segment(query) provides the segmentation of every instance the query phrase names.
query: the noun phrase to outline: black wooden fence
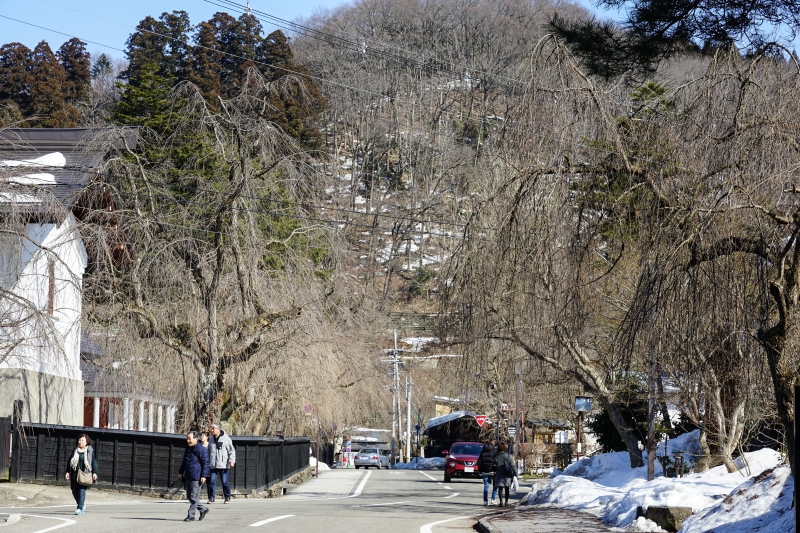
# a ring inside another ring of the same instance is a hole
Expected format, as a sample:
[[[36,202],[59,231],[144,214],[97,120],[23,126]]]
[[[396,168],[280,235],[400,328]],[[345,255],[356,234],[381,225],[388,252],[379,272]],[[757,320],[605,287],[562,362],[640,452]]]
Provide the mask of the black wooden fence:
[[[10,481],[52,484],[68,484],[64,477],[67,464],[75,448],[76,438],[82,433],[87,433],[92,441],[98,463],[98,483],[100,487],[150,492],[164,491],[176,480],[186,444],[185,435],[38,424],[25,424],[14,430]],[[295,474],[309,466],[310,438],[247,437],[231,436],[236,452],[236,465],[229,472],[230,489],[236,494],[245,494],[262,490]],[[217,488],[221,494],[221,485],[218,481]]]
[[[11,435],[11,417],[0,417],[0,480],[8,480]]]

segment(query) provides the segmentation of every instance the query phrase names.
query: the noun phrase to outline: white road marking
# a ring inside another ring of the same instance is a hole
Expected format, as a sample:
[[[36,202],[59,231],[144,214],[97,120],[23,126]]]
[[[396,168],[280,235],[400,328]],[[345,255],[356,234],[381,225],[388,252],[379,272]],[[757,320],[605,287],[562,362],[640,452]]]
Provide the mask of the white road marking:
[[[458,496],[459,496],[460,493],[455,492],[451,494],[447,496],[441,499],[447,499],[452,498]]]
[[[470,518],[469,516],[459,516],[461,517],[456,517],[427,524],[420,527],[420,533],[433,533],[433,527],[437,525],[458,520]]]
[[[45,516],[37,515],[23,514],[22,516],[55,520],[63,521],[64,523],[44,529],[38,530],[32,533],[44,533],[65,527],[75,524],[76,522],[75,520]]]
[[[444,488],[450,490],[454,490],[454,489],[450,487],[445,485]]]
[[[358,505],[352,507],[374,507],[389,506],[405,504],[410,503],[407,501],[404,501],[400,502],[384,503],[374,504],[370,504]]]
[[[425,472],[421,472],[420,470],[420,473],[428,478],[433,481],[438,481],[438,480]]]
[[[372,472],[368,470],[366,474],[354,493],[347,497],[356,497],[360,496],[366,484],[366,483]]]
[[[249,525],[249,527],[258,527],[266,524],[295,516],[296,515],[283,515],[281,516],[275,517],[257,522]]]

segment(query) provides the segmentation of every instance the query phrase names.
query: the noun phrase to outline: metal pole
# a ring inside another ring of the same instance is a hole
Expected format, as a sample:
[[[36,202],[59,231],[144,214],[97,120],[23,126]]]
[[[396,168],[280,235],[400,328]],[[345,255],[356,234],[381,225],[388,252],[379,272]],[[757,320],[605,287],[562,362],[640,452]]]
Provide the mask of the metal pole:
[[[407,400],[406,441],[406,462],[411,462],[411,424],[410,426],[411,418],[411,413],[412,405],[411,400],[412,394],[413,380],[409,380],[408,375],[406,378]]]
[[[319,411],[317,409],[317,419],[318,423],[316,439],[316,472],[315,477],[318,478],[319,476],[320,448],[320,431],[321,427],[319,415]]]
[[[579,411],[578,414],[577,435],[576,444],[576,460],[580,460],[580,456],[582,451],[582,431],[583,415],[583,411]]]
[[[396,464],[396,438],[398,434],[399,420],[399,399],[397,395],[399,386],[398,366],[397,332],[395,328],[393,335],[394,336],[393,365],[392,400],[393,400],[392,427],[392,454],[391,463]]]
[[[647,443],[648,453],[647,476],[648,481],[654,480],[655,454],[655,381],[655,361],[654,352],[650,352],[650,362],[648,378],[648,430]]]
[[[517,377],[515,389],[516,398],[515,399],[515,416],[517,428],[515,438],[515,456],[518,461],[521,456],[520,447],[521,438],[520,440],[520,432],[524,430],[524,421],[521,422],[520,401],[519,402],[521,382],[519,378],[519,369],[517,369]]]

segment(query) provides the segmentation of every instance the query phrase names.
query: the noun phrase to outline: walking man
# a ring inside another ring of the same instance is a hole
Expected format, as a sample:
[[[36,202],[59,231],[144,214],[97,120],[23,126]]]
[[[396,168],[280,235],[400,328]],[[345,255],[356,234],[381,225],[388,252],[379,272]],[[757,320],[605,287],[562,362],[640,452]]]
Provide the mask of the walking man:
[[[199,510],[199,520],[203,520],[209,509],[201,504],[199,504],[200,492],[201,487],[209,476],[209,455],[205,447],[199,442],[197,433],[191,430],[186,437],[187,446],[184,452],[184,458],[179,470],[178,479],[184,481],[187,497],[190,503],[188,514],[184,521],[195,521],[195,512]]]
[[[479,457],[479,471],[483,479],[484,485],[483,496],[484,506],[489,505],[488,495],[489,487],[493,485],[495,474],[495,459],[496,453],[495,442],[492,438],[486,441]],[[493,506],[496,503],[497,493],[497,487],[493,486],[491,502]]]
[[[224,503],[227,504],[231,501],[231,492],[228,480],[228,469],[235,467],[236,457],[235,450],[231,439],[220,427],[219,423],[213,423],[210,428],[210,432],[213,438],[210,442],[208,449],[211,456],[211,474],[209,484],[209,504],[214,503],[214,499],[216,494],[216,484],[218,477],[222,483],[224,498]]]

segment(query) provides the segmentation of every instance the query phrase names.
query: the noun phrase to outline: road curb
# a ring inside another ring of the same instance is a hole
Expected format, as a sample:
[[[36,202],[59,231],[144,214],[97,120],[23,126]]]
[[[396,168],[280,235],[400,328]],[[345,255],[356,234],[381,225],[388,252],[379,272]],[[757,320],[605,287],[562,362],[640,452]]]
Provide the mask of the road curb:
[[[500,529],[496,527],[489,522],[489,518],[484,518],[479,520],[477,526],[477,530],[481,533],[503,533]]]

